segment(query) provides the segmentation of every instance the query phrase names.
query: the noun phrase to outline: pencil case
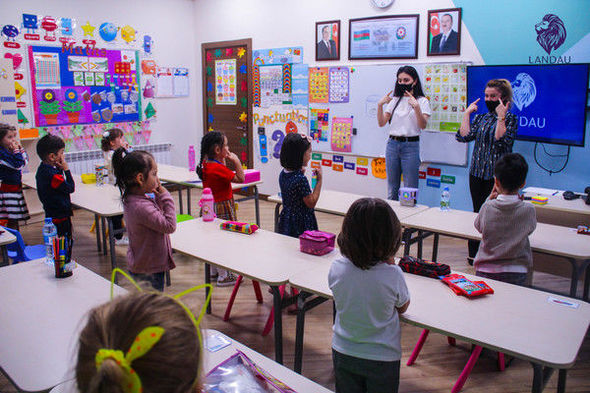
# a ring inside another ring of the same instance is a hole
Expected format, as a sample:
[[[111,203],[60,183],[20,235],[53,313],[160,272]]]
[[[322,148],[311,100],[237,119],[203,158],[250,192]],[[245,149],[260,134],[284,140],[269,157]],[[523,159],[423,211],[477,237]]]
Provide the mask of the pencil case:
[[[327,232],[321,231],[306,231],[299,237],[300,241],[300,251],[306,253],[319,256],[324,255],[330,252],[334,249],[335,241],[335,234]]]
[[[468,297],[475,297],[494,293],[493,289],[487,285],[484,281],[473,281],[469,280],[462,275],[456,274],[450,274],[440,278],[446,284],[458,295],[462,295]]]
[[[531,198],[531,202],[534,204],[539,205],[544,205],[548,203],[548,200],[549,198],[545,196],[534,196]]]
[[[260,180],[260,171],[255,169],[248,169],[244,170],[244,183],[248,183],[255,182]]]
[[[577,233],[580,234],[590,235],[590,227],[588,226],[583,225],[579,225],[577,228]]]
[[[405,272],[432,278],[437,278],[440,276],[445,276],[451,273],[449,265],[433,262],[410,256],[405,256],[399,261],[398,266]]]
[[[220,229],[225,230],[241,233],[248,234],[248,235],[254,233],[258,228],[257,224],[252,224],[243,222],[225,221],[220,224]]]

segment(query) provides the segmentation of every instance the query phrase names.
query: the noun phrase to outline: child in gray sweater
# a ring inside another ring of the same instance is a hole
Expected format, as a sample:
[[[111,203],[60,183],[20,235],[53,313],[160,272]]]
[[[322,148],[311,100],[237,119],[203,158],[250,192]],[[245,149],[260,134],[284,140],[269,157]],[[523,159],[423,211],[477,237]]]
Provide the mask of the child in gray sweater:
[[[523,157],[517,153],[510,153],[501,157],[495,167],[495,185],[489,197],[482,207],[474,223],[475,227],[483,236],[474,263],[476,275],[510,283],[518,285],[530,285],[532,281],[532,254],[528,237],[536,229],[536,214],[533,206],[522,201],[518,194],[519,189],[524,187],[528,170],[528,165]]]

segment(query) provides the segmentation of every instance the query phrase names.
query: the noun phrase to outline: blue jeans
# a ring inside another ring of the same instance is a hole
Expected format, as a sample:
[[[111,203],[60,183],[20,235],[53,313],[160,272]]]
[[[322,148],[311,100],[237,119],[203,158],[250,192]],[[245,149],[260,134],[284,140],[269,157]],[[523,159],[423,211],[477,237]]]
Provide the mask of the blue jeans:
[[[420,159],[419,152],[419,141],[405,142],[397,141],[389,137],[386,147],[386,168],[388,187],[388,200],[399,200],[398,192],[400,187],[400,181],[401,175],[403,172],[404,184],[407,187],[418,188]]]

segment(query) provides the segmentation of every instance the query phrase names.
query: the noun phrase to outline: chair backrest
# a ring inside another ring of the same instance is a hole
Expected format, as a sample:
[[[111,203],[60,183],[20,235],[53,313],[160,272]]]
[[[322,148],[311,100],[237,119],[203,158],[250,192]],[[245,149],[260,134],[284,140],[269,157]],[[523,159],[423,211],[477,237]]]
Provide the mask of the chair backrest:
[[[13,263],[27,261],[28,259],[25,254],[25,244],[22,236],[19,231],[6,227],[0,227],[1,229],[6,231],[12,234],[16,237],[16,242],[6,245],[6,248],[8,252],[10,257],[13,259]]]

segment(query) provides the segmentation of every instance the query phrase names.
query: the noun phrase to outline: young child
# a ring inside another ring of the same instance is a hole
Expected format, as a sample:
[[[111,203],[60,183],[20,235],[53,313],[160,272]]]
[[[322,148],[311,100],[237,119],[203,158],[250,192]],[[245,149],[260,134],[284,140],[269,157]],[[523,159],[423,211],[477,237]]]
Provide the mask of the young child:
[[[164,283],[165,273],[175,267],[172,256],[172,251],[169,234],[174,232],[176,228],[176,216],[173,198],[165,188],[161,185],[157,176],[157,165],[152,155],[144,151],[134,151],[129,153],[123,148],[119,148],[114,154],[112,159],[116,182],[122,194],[124,217],[126,223],[129,241],[129,247],[127,251],[128,270],[134,278],[138,280],[149,281],[153,288],[160,291],[164,291]]]
[[[284,138],[280,154],[280,162],[283,169],[279,176],[279,182],[282,199],[283,207],[279,217],[278,232],[288,236],[299,237],[305,230],[318,230],[316,218],[313,210],[319,198],[322,184],[322,172],[321,167],[313,170],[317,177],[317,183],[312,192],[308,181],[304,174],[305,169],[311,158],[311,143],[306,135],[295,133],[290,133]]]
[[[345,216],[337,242],[342,255],[333,261],[328,277],[329,285],[332,291],[336,309],[332,346],[336,388],[336,393],[361,392],[398,392],[401,351],[401,332],[399,316],[408,309],[410,297],[401,269],[394,264],[394,256],[401,243],[401,225],[396,215],[389,205],[381,199],[371,198],[362,198],[353,203]]]
[[[201,350],[197,329],[187,313],[178,302],[170,297],[154,293],[140,292],[118,297],[90,311],[87,323],[81,331],[78,344],[77,363],[75,369],[78,392],[96,393],[101,392],[152,392],[167,393],[180,392],[195,393],[200,391],[199,372],[201,365]],[[155,337],[144,341],[141,331],[150,335],[156,329]],[[138,378],[132,379],[127,377],[126,367],[130,368]],[[143,347],[136,351],[131,350],[137,339]],[[129,383],[140,385],[127,388]],[[156,328],[146,332],[145,328]]]
[[[510,283],[518,285],[530,285],[532,281],[532,254],[528,237],[536,229],[536,214],[534,206],[523,202],[519,197],[518,193],[520,188],[524,187],[528,170],[528,165],[525,159],[518,153],[508,153],[501,157],[494,167],[494,187],[488,199],[483,205],[474,223],[475,227],[482,235],[482,239],[474,263],[476,275]]]
[[[129,150],[129,144],[125,139],[122,130],[117,128],[111,128],[103,133],[103,137],[101,141],[101,148],[103,152],[104,159],[109,175],[109,181],[114,182],[114,174],[112,166],[112,157],[115,150],[122,147]],[[123,226],[122,221],[124,216],[122,215],[112,217],[113,227],[114,230],[120,230]],[[128,237],[123,235],[122,233],[115,234],[115,241],[117,245],[129,245]]]
[[[18,230],[18,220],[29,220],[29,215],[28,210],[22,190],[22,169],[27,163],[27,156],[18,139],[16,128],[7,124],[0,123],[0,220],[7,220],[7,227]]]
[[[71,219],[73,214],[70,196],[75,190],[75,183],[64,156],[65,145],[63,140],[59,137],[49,134],[47,134],[38,141],[36,149],[41,161],[36,174],[37,192],[44,209],[46,218],[51,218],[57,229],[57,236],[71,238],[73,234],[73,229]]]
[[[236,221],[237,217],[235,210],[235,205],[231,182],[242,183],[244,180],[244,172],[240,161],[235,153],[230,152],[227,138],[223,133],[216,131],[206,132],[201,141],[201,156],[199,165],[197,167],[196,172],[203,181],[203,187],[211,189],[214,198],[215,212],[218,219]],[[236,278],[230,273],[221,269],[217,269],[218,276],[217,281],[217,286],[229,286],[235,284]],[[235,173],[225,165],[226,160],[230,160],[235,168]]]

